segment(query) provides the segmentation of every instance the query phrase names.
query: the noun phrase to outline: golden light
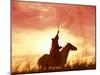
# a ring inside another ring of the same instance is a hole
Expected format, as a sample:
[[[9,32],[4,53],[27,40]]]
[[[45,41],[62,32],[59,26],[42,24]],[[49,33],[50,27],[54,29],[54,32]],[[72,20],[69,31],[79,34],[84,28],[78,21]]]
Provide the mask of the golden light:
[[[30,54],[34,54],[49,53],[50,52],[51,44],[52,40],[50,39],[54,38],[57,32],[57,30],[52,28],[48,28],[50,29],[42,30],[40,31],[42,32],[35,30],[31,31],[27,31],[17,32],[19,31],[13,32],[13,50],[16,55],[16,53],[23,54],[28,54],[26,53]],[[61,31],[59,35],[59,44],[64,47],[67,42],[70,42],[76,45],[78,44],[76,42],[80,39],[76,39],[78,38],[72,35],[66,30],[65,31],[62,27],[61,30]]]
[[[59,36],[59,45],[63,47],[68,43],[70,43],[76,47],[77,47],[77,50],[75,51],[70,50],[69,54],[68,55],[67,61],[65,65],[69,64],[72,68],[75,63],[79,63],[78,64],[86,62],[87,64],[94,63],[95,63],[96,59],[95,58],[96,54],[95,56],[95,7],[89,7],[87,10],[87,7],[79,6],[75,5],[55,4],[41,3],[35,2],[37,3],[31,2],[19,2],[14,0],[14,2],[12,2],[12,13],[13,11],[12,18],[13,18],[12,23],[12,50],[13,66],[16,70],[16,68],[19,64],[17,62],[22,63],[21,69],[20,67],[19,70],[22,71],[24,67],[28,65],[26,64],[30,62],[31,67],[33,67],[32,70],[38,68],[37,65],[38,58],[45,54],[49,54],[52,42],[52,37],[53,39],[56,35],[57,33],[57,29],[56,27],[58,23],[60,27],[59,28],[60,31]],[[89,13],[92,12],[91,14]],[[84,19],[81,19],[82,18]],[[84,30],[81,30],[82,29]],[[25,70],[25,67],[24,69]]]
[[[39,31],[37,30],[33,30],[25,31],[23,30],[19,32],[20,31],[13,32],[13,42],[12,40],[13,44],[12,46],[13,50],[13,55],[19,54],[22,55],[38,55],[49,54],[51,46],[52,40],[50,39],[54,38],[57,32],[57,29],[51,28],[50,28],[43,30]],[[74,61],[76,59],[77,61],[77,59],[82,57],[83,58],[84,58],[83,53],[84,55],[84,51],[85,51],[85,56],[87,55],[88,51],[94,56],[95,52],[94,54],[95,48],[90,45],[91,44],[86,45],[86,44],[84,44],[84,42],[84,39],[78,37],[73,35],[71,32],[61,27],[60,29],[59,38],[59,45],[63,47],[67,44],[67,42],[71,43],[75,46],[76,46],[78,50],[76,51],[70,51],[68,58],[68,61],[71,61],[69,60]],[[87,50],[84,50],[82,49],[84,49],[82,44],[83,44],[85,45],[83,46],[86,47],[90,47],[85,49]]]

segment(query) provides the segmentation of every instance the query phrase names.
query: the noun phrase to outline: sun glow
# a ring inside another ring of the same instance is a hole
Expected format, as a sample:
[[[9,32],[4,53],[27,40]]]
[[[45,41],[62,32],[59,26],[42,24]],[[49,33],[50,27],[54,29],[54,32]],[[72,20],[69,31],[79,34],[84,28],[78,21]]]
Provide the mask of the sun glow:
[[[57,32],[57,30],[52,28],[48,28],[50,29],[43,30],[40,32],[35,30],[31,31],[29,31],[23,32],[25,31],[21,32],[23,31],[20,32],[16,31],[17,32],[13,32],[13,50],[14,52],[12,53],[17,54],[28,54],[26,53],[30,54],[28,53],[33,54],[48,53],[50,52],[51,44],[52,40],[50,39],[54,38]],[[71,34],[68,30],[64,30],[63,28],[59,29],[61,30],[59,36],[59,44],[64,47],[67,42],[73,43],[73,44],[77,46],[78,41],[79,43],[83,41],[82,40],[72,35]]]
[[[19,32],[20,31],[13,32],[12,43],[13,41],[12,49],[13,47],[13,55],[19,54],[22,55],[27,55],[25,54],[32,55],[30,54],[35,55],[39,54],[37,55],[49,54],[51,46],[52,40],[50,39],[54,38],[57,32],[57,30],[53,28],[49,28],[45,30],[41,30],[41,32],[37,30],[25,31],[23,30]],[[90,45],[91,44],[84,44],[84,40],[84,39],[78,37],[73,35],[71,32],[66,29],[66,31],[64,28],[60,28],[59,39],[59,45],[63,47],[67,44],[67,42],[71,43],[75,46],[76,46],[78,50],[76,51],[70,51],[68,58],[68,61],[73,60],[73,62],[76,58],[80,58],[82,57],[83,59],[84,55],[84,51],[85,53],[85,58],[88,54],[88,56],[94,56],[95,52],[94,54],[95,48]],[[83,48],[83,43],[84,45],[84,46],[86,49],[84,50]],[[89,46],[89,50],[88,48]]]

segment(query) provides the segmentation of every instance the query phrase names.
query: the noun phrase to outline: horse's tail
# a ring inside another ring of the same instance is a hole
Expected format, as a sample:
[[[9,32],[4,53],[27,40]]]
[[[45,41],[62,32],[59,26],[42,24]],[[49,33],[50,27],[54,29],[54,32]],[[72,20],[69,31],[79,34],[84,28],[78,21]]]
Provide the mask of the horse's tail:
[[[37,63],[38,65],[39,70],[40,69],[46,67],[47,62],[48,60],[48,56],[50,55],[47,54],[45,54],[39,58]]]
[[[39,69],[40,69],[42,65],[41,62],[41,56],[38,60],[37,64]]]

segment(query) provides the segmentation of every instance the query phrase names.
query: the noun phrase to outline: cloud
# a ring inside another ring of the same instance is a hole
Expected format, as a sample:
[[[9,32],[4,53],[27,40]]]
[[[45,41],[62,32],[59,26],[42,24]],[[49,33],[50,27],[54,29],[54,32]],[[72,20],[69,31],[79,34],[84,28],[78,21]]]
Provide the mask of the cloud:
[[[56,25],[59,24],[59,26],[64,28],[65,29],[70,30],[70,32],[74,35],[78,36],[82,38],[84,38],[90,42],[93,42],[91,43],[95,44],[95,26],[96,22],[95,21],[96,13],[95,9],[96,10],[95,6],[90,6],[74,5],[58,4],[42,3],[26,2],[17,2],[13,1],[12,4],[12,24],[13,30],[17,29],[34,30],[40,30],[40,31],[44,29],[46,29],[52,27],[56,29]]]

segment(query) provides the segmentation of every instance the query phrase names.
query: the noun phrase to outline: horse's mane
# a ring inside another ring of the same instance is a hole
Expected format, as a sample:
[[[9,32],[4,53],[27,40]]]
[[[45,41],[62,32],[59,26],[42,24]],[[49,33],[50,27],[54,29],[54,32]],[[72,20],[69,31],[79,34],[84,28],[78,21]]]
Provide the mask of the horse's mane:
[[[61,51],[64,50],[65,50],[65,49],[67,45],[67,44],[63,47],[62,47]]]

